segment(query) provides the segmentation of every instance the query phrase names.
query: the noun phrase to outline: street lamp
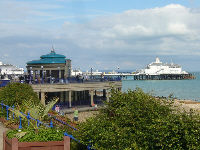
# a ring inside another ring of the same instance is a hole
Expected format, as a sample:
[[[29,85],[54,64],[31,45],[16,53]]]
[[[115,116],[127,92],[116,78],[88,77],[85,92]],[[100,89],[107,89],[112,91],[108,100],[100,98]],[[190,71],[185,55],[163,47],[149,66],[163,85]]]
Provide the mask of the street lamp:
[[[42,74],[41,78],[42,76],[42,82],[40,83],[44,83],[43,78],[43,66],[41,66]]]
[[[92,74],[93,68],[91,68],[91,80],[92,78]]]
[[[118,65],[117,69],[118,69],[117,73],[118,75],[118,79],[116,80],[120,80],[120,76],[119,69],[120,69]]]
[[[120,70],[119,66],[117,68],[119,74],[119,68]]]

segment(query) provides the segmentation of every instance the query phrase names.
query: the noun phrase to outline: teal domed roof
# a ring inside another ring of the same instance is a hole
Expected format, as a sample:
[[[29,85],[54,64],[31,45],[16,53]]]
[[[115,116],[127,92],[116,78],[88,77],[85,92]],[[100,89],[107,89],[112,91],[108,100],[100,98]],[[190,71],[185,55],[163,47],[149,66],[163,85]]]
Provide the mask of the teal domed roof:
[[[51,53],[44,55],[43,54],[40,58],[42,59],[38,60],[34,60],[27,62],[27,65],[36,64],[50,64],[61,63],[65,63],[66,61],[65,57],[66,58],[64,55],[56,54],[55,51],[51,51]]]
[[[51,58],[65,58],[63,59],[67,58],[63,55],[57,54],[56,55],[55,51],[51,51],[51,53],[44,55],[43,54],[40,58],[42,59]]]

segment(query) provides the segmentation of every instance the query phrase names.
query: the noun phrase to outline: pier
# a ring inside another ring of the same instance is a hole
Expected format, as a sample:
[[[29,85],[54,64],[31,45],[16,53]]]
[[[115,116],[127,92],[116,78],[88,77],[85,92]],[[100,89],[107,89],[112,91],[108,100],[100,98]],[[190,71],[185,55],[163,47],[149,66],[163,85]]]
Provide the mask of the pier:
[[[168,74],[152,75],[144,74],[140,74],[138,75],[133,75],[135,81],[136,80],[181,80],[192,79],[196,78],[191,74]]]
[[[153,62],[147,65],[146,68],[142,69],[141,69],[137,71],[136,72],[134,76],[134,80],[180,80],[191,79],[195,79],[195,78],[192,74],[182,70],[182,67],[180,65],[172,63],[165,63],[161,62],[159,58],[157,56],[155,62]]]

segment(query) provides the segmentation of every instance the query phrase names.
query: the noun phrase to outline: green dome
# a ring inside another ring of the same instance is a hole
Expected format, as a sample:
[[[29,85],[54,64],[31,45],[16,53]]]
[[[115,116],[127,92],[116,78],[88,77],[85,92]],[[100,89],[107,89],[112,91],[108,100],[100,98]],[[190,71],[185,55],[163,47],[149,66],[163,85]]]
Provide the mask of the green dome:
[[[42,59],[38,60],[34,60],[27,62],[27,65],[38,64],[50,64],[61,63],[65,63],[66,61],[65,57],[66,58],[64,55],[56,54],[55,51],[51,51],[51,53],[44,55],[43,54],[40,58]]]
[[[55,51],[51,51],[51,53],[44,55],[43,54],[40,58],[42,59],[51,58],[65,58],[63,59],[67,58],[63,55],[57,54],[56,55]]]

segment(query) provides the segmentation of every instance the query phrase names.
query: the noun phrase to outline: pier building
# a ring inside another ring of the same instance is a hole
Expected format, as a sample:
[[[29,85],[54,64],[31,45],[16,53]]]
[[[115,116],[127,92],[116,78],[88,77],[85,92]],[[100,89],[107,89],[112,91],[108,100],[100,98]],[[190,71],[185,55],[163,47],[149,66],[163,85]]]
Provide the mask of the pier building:
[[[88,80],[79,79],[75,77],[71,76],[71,60],[66,58],[64,55],[57,54],[53,49],[49,54],[40,56],[40,60],[35,60],[27,62],[27,68],[29,75],[31,85],[33,89],[38,95],[44,105],[48,103],[53,97],[59,97],[59,104],[63,107],[73,107],[78,105],[82,105],[86,106],[88,105],[92,106],[95,104],[100,104],[105,100],[109,101],[110,92],[109,94],[110,88],[114,88],[121,91],[122,85],[122,81],[110,81],[108,80],[104,81],[100,80],[96,80],[92,78],[86,79]],[[59,79],[56,81],[54,80]]]
[[[68,78],[71,74],[71,61],[70,59],[66,59],[66,56],[58,54],[53,50],[48,54],[44,55],[41,56],[39,60],[34,60],[27,62],[27,69],[28,73],[33,81],[42,82],[53,80],[59,80]]]
[[[155,62],[153,62],[147,65],[148,66],[144,69],[138,70],[134,75],[134,80],[177,80],[190,79],[194,79],[194,76],[191,74],[185,71],[183,71],[181,66],[177,64],[171,63],[165,63],[161,62],[159,58],[157,56]]]

